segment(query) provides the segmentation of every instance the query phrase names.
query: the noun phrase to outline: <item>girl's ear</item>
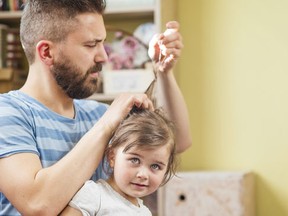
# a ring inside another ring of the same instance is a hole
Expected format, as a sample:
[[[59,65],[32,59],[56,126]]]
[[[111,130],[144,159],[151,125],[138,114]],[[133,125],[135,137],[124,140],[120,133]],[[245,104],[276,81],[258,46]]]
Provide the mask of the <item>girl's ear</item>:
[[[111,168],[114,168],[115,162],[115,150],[110,148],[108,152],[108,161]]]
[[[53,63],[53,58],[51,53],[52,41],[42,40],[38,42],[36,46],[36,52],[42,62],[46,64],[47,66],[51,66]]]

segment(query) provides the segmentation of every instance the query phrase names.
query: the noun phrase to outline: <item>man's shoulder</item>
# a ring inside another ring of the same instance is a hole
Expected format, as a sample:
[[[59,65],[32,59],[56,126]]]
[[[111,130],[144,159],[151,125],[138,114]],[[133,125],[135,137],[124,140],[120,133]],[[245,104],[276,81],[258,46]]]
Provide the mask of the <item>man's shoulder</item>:
[[[2,121],[0,125],[2,126],[7,125],[21,124],[23,125],[25,121],[28,124],[30,124],[31,110],[31,106],[34,106],[28,100],[26,101],[23,97],[19,96],[17,91],[11,91],[11,92],[0,94],[0,117],[3,117]]]
[[[27,106],[27,102],[22,98],[18,96],[18,92],[17,90],[15,91],[11,91],[7,93],[0,94],[0,107],[7,109],[8,108],[14,108],[23,107]]]

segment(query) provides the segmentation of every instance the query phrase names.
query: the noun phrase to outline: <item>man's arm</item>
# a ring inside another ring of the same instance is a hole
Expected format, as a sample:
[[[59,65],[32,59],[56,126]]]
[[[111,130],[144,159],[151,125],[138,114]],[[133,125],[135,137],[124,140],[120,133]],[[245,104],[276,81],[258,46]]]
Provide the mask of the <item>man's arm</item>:
[[[163,107],[167,112],[169,116],[174,122],[176,126],[176,134],[177,152],[182,152],[191,146],[192,142],[189,121],[189,116],[185,101],[182,94],[176,81],[172,70],[178,59],[181,53],[183,47],[182,38],[181,34],[178,32],[179,28],[179,24],[175,21],[171,21],[166,24],[167,30],[162,34],[156,35],[151,41],[149,45],[149,55],[154,63],[154,67],[157,72],[158,79],[157,86],[157,105]]]
[[[39,215],[43,216],[48,215],[58,215],[67,204],[80,187],[92,176],[102,158],[103,152],[114,130],[127,115],[134,105],[145,108],[153,109],[152,104],[145,94],[132,95],[130,94],[123,94],[114,101],[100,120],[85,134],[71,151],[59,161],[53,165],[47,168],[43,168],[37,155],[30,153],[21,153],[0,159],[0,171],[1,175],[0,182],[0,191],[3,192],[8,199],[22,215]]]
[[[158,78],[157,104],[162,107],[166,110],[169,116],[173,121],[175,125],[176,129],[176,134],[177,152],[180,153],[184,151],[190,147],[192,143],[189,121],[189,116],[185,101],[181,92],[176,82],[173,72],[169,71],[168,73],[159,73]]]

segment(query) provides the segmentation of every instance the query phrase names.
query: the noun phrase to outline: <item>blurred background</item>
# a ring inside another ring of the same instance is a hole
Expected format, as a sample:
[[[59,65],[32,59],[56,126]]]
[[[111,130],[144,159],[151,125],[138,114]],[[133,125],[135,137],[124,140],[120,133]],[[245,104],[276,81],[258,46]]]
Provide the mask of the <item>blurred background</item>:
[[[250,169],[256,176],[256,210],[257,216],[283,216],[288,215],[288,174],[287,170],[288,160],[288,111],[288,84],[288,1],[283,0],[183,0],[177,2],[177,16],[180,23],[185,45],[178,69],[177,78],[188,104],[194,142],[192,147],[182,155],[181,170],[237,170]]]

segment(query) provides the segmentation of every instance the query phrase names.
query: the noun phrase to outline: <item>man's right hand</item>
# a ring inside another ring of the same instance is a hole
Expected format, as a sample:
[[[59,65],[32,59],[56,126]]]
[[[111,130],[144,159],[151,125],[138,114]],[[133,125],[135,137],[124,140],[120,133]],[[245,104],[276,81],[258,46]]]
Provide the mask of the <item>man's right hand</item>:
[[[151,100],[148,98],[146,94],[141,94],[123,93],[125,94],[121,94],[116,98],[100,120],[101,123],[106,125],[104,127],[111,130],[111,134],[115,131],[118,126],[126,117],[134,106],[145,109],[154,110],[153,104]]]

